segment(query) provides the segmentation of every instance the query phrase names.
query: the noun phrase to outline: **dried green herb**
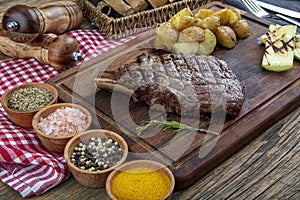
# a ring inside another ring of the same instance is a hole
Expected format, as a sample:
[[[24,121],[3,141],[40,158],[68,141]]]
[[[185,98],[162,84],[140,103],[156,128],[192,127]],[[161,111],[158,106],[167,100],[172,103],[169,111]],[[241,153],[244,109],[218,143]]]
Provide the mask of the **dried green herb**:
[[[27,87],[25,88],[21,88],[13,92],[9,99],[8,100],[8,107],[15,110],[22,111],[29,111],[36,110],[42,107],[47,105],[52,101],[54,97],[52,92],[45,88],[33,87]]]
[[[175,131],[184,130],[197,131],[206,133],[210,133],[215,135],[219,135],[219,133],[200,128],[193,127],[176,121],[168,121],[163,119],[161,120],[152,120],[145,123],[141,126],[136,129],[136,131],[139,137],[142,133],[142,132],[151,126],[156,125],[159,127],[164,127],[163,130],[164,131],[168,130],[169,129],[178,129]]]

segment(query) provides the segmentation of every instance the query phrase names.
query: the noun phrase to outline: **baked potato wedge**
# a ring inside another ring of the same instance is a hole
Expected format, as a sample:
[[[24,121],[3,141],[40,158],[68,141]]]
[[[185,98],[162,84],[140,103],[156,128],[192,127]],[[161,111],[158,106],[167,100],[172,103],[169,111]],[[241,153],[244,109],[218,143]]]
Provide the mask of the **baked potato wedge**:
[[[173,48],[175,52],[179,52],[185,54],[193,55],[197,53],[198,52],[199,44],[198,42],[184,42],[182,43],[178,42],[174,44]]]
[[[236,8],[232,8],[231,10],[235,13],[238,18],[239,21],[241,18],[241,14],[240,10]]]
[[[180,15],[176,15],[172,17],[170,21],[173,26],[175,29],[176,30],[180,32],[181,31],[184,29],[193,25],[195,21],[195,18],[191,16]]]
[[[193,14],[189,7],[185,7],[187,8],[184,8],[171,17],[170,21],[171,20],[173,20],[171,19],[179,16],[193,16]]]
[[[173,46],[177,41],[179,32],[175,30],[173,26],[170,22],[165,22],[161,24],[160,25],[160,26],[156,28],[156,39],[154,44],[154,48],[161,49],[167,48],[168,49],[172,50]]]
[[[199,43],[199,47],[197,53],[197,54],[202,55],[207,55],[211,54],[214,50],[217,43],[217,41],[216,37],[213,32],[208,29],[205,29],[204,32],[204,37],[205,37],[204,41]]]
[[[189,8],[190,7],[187,7],[181,10],[173,16],[171,17],[169,21],[177,31],[180,31],[190,26],[195,22],[195,17],[194,19],[193,14]]]
[[[200,42],[204,41],[204,32],[202,28],[195,26],[191,26],[189,27],[184,29],[179,33],[178,42],[192,42],[197,41],[195,42]]]
[[[172,50],[174,44],[173,43],[169,43],[165,41],[161,38],[160,37],[156,37],[154,41],[154,48],[157,49]]]
[[[243,39],[249,36],[250,32],[250,27],[247,21],[245,20],[240,20],[232,27],[237,37]]]
[[[227,13],[228,15],[228,20],[227,25],[231,27],[233,27],[239,20],[239,18],[235,12],[233,12],[233,10],[228,9]]]
[[[228,21],[228,10],[229,9],[225,8],[223,9],[222,9],[218,11],[213,14],[215,16],[219,16],[220,18],[220,24],[223,26],[227,25]]]
[[[203,19],[209,16],[210,16],[215,13],[213,10],[209,9],[201,9],[193,16],[197,19]]]
[[[228,26],[221,26],[217,28],[216,36],[217,40],[218,43],[225,47],[229,49],[232,49],[237,43],[236,35],[235,34],[233,30],[233,29]]]
[[[202,28],[203,29],[208,29],[214,33],[217,31],[217,27],[221,26],[220,25],[220,18],[219,16],[215,16],[211,15],[212,16],[209,16],[197,22],[196,23],[195,25]]]

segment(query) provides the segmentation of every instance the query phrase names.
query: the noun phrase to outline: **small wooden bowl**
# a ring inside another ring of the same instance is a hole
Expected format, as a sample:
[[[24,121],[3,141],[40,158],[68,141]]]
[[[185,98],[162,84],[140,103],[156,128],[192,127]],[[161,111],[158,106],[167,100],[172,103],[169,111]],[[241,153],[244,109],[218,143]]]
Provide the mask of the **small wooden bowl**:
[[[43,108],[39,111],[36,114],[33,118],[32,122],[32,126],[37,134],[37,135],[43,144],[49,151],[58,152],[64,152],[64,149],[69,140],[76,135],[76,133],[66,136],[55,136],[44,134],[38,127],[38,123],[40,122],[40,118],[44,118],[55,111],[56,110],[63,107],[72,107],[80,109],[87,117],[87,124],[85,128],[80,132],[82,132],[86,130],[90,127],[92,121],[92,117],[89,111],[85,108],[79,105],[70,103],[60,103],[52,105]]]
[[[94,130],[89,130],[81,133],[72,138],[67,144],[65,148],[64,155],[70,170],[75,179],[82,185],[93,188],[100,188],[105,186],[106,179],[111,171],[120,165],[126,160],[128,153],[128,146],[125,140],[120,136],[116,133],[108,130],[96,129]],[[94,171],[94,172],[81,169],[77,167],[71,162],[70,157],[74,151],[75,147],[77,147],[80,142],[87,142],[91,137],[100,138],[109,138],[114,141],[118,142],[123,151],[122,157],[117,164],[111,167],[104,170],[98,171]]]
[[[106,191],[108,195],[108,197],[112,200],[117,200],[117,198],[113,195],[111,187],[115,177],[120,173],[137,167],[145,167],[150,168],[154,170],[157,170],[164,174],[169,178],[171,185],[169,190],[163,199],[167,200],[171,199],[175,184],[175,179],[173,174],[170,169],[160,163],[154,161],[148,160],[135,160],[123,164],[121,165],[111,172],[106,181]],[[142,180],[140,184],[144,184],[142,182]]]
[[[48,90],[52,92],[54,97],[52,101],[47,105],[50,105],[56,103],[58,98],[58,92],[55,87],[49,84],[45,83],[31,82],[33,83],[27,83],[13,87],[13,88],[5,92],[2,97],[1,100],[2,107],[3,107],[7,114],[8,119],[9,119],[15,124],[24,128],[32,128],[32,120],[34,116],[41,108],[36,110],[30,111],[20,111],[12,109],[8,107],[8,101],[12,94],[17,90],[23,88],[35,87],[48,89]]]

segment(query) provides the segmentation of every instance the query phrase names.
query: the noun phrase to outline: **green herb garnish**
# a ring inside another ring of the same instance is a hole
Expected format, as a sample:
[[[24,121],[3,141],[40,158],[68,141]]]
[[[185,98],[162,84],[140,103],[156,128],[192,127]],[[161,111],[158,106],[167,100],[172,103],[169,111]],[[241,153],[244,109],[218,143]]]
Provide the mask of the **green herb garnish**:
[[[219,135],[219,133],[215,132],[200,128],[193,127],[176,121],[168,121],[163,119],[161,120],[152,120],[145,123],[141,126],[136,129],[137,134],[139,137],[142,133],[142,132],[148,128],[153,125],[157,125],[159,127],[165,127],[161,130],[165,131],[169,129],[177,129],[176,131],[184,130],[197,131],[206,133],[210,133],[215,135]]]

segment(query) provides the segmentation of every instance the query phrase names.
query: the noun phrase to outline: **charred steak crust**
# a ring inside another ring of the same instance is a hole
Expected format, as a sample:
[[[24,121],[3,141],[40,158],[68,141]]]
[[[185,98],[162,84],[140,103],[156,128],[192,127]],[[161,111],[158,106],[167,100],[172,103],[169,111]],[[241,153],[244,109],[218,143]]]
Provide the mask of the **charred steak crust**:
[[[135,102],[145,101],[148,105],[160,104],[164,106],[167,112],[181,114],[190,114],[194,112],[210,113],[216,109],[222,108],[226,110],[226,114],[233,116],[240,112],[244,101],[244,89],[230,67],[224,61],[212,56],[205,56],[185,55],[178,53],[171,53],[160,55],[141,53],[136,59],[136,61],[126,64],[113,71],[106,71],[99,74],[95,81],[98,88],[107,88],[107,84],[116,84],[131,92],[131,96]]]

